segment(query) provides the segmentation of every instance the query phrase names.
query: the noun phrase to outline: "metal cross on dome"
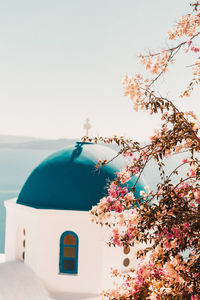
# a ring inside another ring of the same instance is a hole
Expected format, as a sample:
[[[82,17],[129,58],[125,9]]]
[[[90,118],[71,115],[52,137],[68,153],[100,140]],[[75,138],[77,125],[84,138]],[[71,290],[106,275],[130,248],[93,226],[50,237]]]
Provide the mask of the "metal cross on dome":
[[[86,131],[86,132],[85,136],[89,137],[88,136],[89,129],[91,129],[91,123],[90,125],[89,120],[90,119],[86,118],[86,122],[83,127]]]

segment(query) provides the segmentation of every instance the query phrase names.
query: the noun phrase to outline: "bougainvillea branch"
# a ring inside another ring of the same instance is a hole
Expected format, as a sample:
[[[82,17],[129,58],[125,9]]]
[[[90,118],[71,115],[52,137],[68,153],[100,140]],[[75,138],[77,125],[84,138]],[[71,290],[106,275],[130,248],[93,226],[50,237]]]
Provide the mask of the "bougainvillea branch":
[[[160,127],[145,145],[131,139],[115,136],[108,138],[82,138],[88,141],[110,143],[116,143],[120,148],[118,155],[123,155],[127,161],[127,166],[116,175],[116,180],[111,183],[108,188],[108,196],[101,199],[98,205],[92,208],[91,215],[92,221],[105,226],[109,226],[112,230],[112,235],[107,244],[122,247],[144,244],[137,253],[138,266],[135,270],[131,269],[125,273],[121,273],[117,270],[112,270],[112,276],[121,279],[117,287],[102,292],[103,297],[110,299],[192,299],[200,299],[200,155],[200,139],[199,135],[200,121],[192,111],[184,112],[179,109],[179,103],[184,96],[190,97],[191,92],[200,82],[200,48],[196,46],[200,35],[200,2],[191,3],[191,12],[182,17],[178,21],[174,30],[169,30],[168,34],[169,40],[177,42],[174,46],[159,51],[138,55],[148,74],[145,79],[140,73],[133,77],[126,75],[123,81],[124,93],[131,99],[135,110],[147,110],[152,116],[156,114],[160,116]],[[178,99],[169,99],[153,89],[154,83],[169,70],[169,65],[176,63],[175,58],[181,51],[186,55],[192,54],[191,65],[193,77],[184,92],[180,91]],[[145,188],[136,200],[134,193],[138,181],[152,160],[156,163],[161,178],[154,189]],[[175,154],[180,154],[185,157],[168,174],[166,170],[167,159]],[[98,161],[98,166],[103,167],[109,161]],[[128,185],[132,177],[135,178],[133,186]],[[180,175],[183,168],[184,175]]]

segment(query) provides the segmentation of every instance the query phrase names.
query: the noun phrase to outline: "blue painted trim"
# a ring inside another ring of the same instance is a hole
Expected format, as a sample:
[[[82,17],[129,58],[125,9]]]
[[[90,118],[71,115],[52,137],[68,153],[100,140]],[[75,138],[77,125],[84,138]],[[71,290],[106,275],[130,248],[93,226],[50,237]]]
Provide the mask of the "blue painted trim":
[[[59,269],[60,273],[74,274],[78,274],[78,256],[79,240],[77,234],[71,231],[66,231],[61,235],[60,242],[60,252],[59,265]],[[75,261],[75,267],[73,271],[69,270],[63,270],[63,261],[65,260],[70,260]],[[64,257],[63,252],[64,254],[64,248],[66,248],[67,247],[71,247],[75,248],[75,258],[68,257]],[[68,235],[72,235],[74,236],[76,241],[75,245],[64,245],[64,238]]]

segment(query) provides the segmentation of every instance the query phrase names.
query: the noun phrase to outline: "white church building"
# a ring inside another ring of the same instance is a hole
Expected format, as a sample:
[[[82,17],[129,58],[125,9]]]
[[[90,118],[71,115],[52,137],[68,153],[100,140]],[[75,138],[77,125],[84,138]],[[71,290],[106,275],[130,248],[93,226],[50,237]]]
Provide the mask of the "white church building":
[[[17,199],[5,200],[6,214],[5,263],[0,264],[0,300],[45,300],[50,299],[59,300],[98,299],[101,290],[111,286],[110,266],[125,271],[133,264],[134,249],[125,250],[107,246],[107,233],[99,226],[90,222],[89,211],[106,193],[106,185],[115,178],[116,174],[125,163],[121,157],[99,169],[94,168],[99,158],[108,160],[117,155],[115,151],[105,146],[79,142],[70,147],[51,155],[35,168],[26,181]],[[141,180],[137,185],[135,195],[138,196],[143,187]]]

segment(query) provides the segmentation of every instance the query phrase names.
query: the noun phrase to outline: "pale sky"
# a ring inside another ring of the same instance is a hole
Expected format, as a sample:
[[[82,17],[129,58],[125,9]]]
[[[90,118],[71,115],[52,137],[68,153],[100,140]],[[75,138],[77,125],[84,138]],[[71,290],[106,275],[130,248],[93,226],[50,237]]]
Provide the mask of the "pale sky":
[[[84,134],[83,123],[88,116],[92,125],[91,134],[109,136],[113,134],[117,134],[129,136],[144,140],[150,136],[158,121],[144,113],[137,113],[133,111],[131,102],[124,96],[121,82],[124,75],[128,73],[133,75],[141,70],[135,56],[147,48],[156,49],[165,47],[167,39],[167,32],[181,15],[185,13],[190,1],[185,0],[56,0],[8,0],[0,2],[0,99],[1,103],[0,116],[0,134],[24,135],[47,138],[65,138],[80,137]],[[178,67],[185,67],[182,72],[175,66],[175,72],[161,81],[164,90],[174,95],[177,85],[180,89],[186,83],[185,66],[185,59],[181,57]],[[195,111],[199,110],[199,104],[195,104]],[[192,104],[186,104],[189,108]]]

